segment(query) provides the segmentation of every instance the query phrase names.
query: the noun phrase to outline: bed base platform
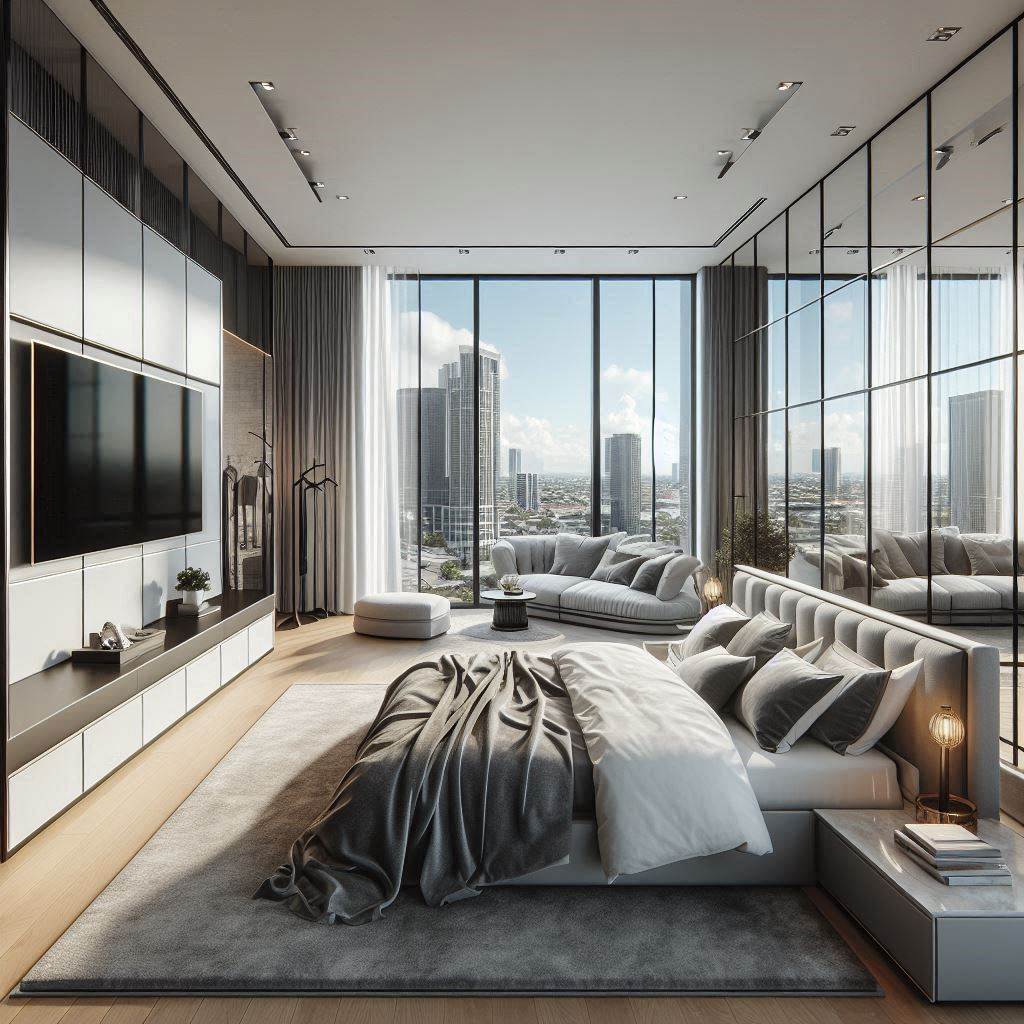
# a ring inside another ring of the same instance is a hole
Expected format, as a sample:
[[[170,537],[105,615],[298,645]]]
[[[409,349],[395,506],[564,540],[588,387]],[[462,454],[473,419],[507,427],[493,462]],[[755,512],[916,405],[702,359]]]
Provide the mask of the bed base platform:
[[[620,875],[612,885],[672,886],[693,885],[816,885],[814,829],[814,813],[809,810],[765,811],[764,816],[773,845],[773,853],[761,857],[734,851],[683,861],[633,875]],[[500,884],[507,885],[537,885],[586,886],[607,884],[598,854],[596,821],[578,820],[573,822],[572,847],[568,861]]]

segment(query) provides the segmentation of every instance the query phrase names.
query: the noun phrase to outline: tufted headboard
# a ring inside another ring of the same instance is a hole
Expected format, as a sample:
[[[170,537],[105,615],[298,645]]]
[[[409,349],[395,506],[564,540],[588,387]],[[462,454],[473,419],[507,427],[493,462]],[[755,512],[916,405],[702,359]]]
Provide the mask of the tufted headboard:
[[[891,669],[921,658],[924,662],[923,680],[881,745],[918,770],[922,792],[936,792],[938,784],[938,749],[928,733],[929,718],[943,704],[949,704],[965,720],[967,739],[961,749],[950,754],[951,791],[966,795],[977,804],[981,817],[999,817],[999,653],[994,647],[978,644],[939,629],[845,599],[765,571],[737,565],[732,582],[734,604],[750,615],[764,610],[795,626],[797,645],[822,636],[829,642],[836,639],[875,663]]]

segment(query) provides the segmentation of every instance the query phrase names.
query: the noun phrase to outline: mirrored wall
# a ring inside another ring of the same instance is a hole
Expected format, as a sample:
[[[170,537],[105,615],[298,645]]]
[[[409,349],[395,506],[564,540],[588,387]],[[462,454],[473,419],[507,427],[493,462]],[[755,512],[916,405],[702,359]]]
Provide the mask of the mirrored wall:
[[[749,532],[757,565],[854,600],[944,626],[1001,650],[1001,751],[1007,762],[1024,762],[1024,714],[1017,624],[1020,617],[1019,432],[1019,233],[1021,139],[1019,27],[1007,29],[898,116],[725,261],[727,266],[752,268],[734,279],[757,291],[758,329],[734,338],[733,529]]]

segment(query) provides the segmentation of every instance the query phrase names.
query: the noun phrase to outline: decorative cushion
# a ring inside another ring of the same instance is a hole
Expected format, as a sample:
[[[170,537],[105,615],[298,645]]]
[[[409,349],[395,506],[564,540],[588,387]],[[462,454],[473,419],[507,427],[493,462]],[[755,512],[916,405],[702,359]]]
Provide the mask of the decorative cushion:
[[[592,576],[591,579],[602,579],[606,582],[627,586],[631,586],[638,572],[644,564],[645,560],[641,556],[629,558],[610,566],[604,577]]]
[[[749,617],[729,605],[722,604],[708,611],[692,628],[687,637],[683,640],[680,655],[685,658],[714,647],[727,645],[739,630],[750,621]]]
[[[876,528],[873,532],[873,564],[880,574],[886,579],[921,577],[927,576],[927,531],[912,533],[896,533]],[[933,573],[946,573],[947,569],[943,558],[944,536],[938,529],[932,531],[932,541],[931,564]]]
[[[837,640],[819,656],[811,660],[816,667],[826,672],[838,672],[843,675],[844,685],[837,698],[814,723],[809,730],[809,734],[842,755],[850,745],[862,737],[873,719],[889,682],[890,672],[873,665]]]
[[[632,589],[655,594],[663,574],[669,563],[676,557],[675,553],[669,553],[645,559],[635,575],[630,585]]]
[[[725,646],[730,654],[743,657],[750,656],[755,657],[757,668],[761,668],[775,655],[781,651],[791,637],[794,627],[789,623],[783,622],[768,613],[761,612],[742,627]]]
[[[1012,538],[1004,536],[979,534],[962,534],[960,538],[966,551],[970,563],[972,575],[1009,576],[1013,571]]]
[[[693,556],[684,554],[676,554],[668,563],[657,585],[656,596],[662,600],[671,600],[678,596],[687,580],[700,567],[701,563],[699,559]]]
[[[844,588],[867,588],[867,565],[865,556],[850,555],[844,554],[842,558],[842,574],[844,582]],[[881,574],[874,560],[871,569],[871,584],[874,589],[879,589],[888,586],[888,582]]]
[[[589,578],[600,581],[607,581],[609,572],[616,566],[640,556],[636,556],[621,552],[610,544],[608,549],[603,555],[600,562]]]
[[[718,713],[722,710],[735,693],[739,686],[751,676],[754,670],[754,658],[742,658],[731,655],[723,647],[719,646],[702,652],[683,660],[674,660],[669,664],[683,682],[688,685]]]
[[[738,692],[733,705],[734,714],[751,732],[762,749],[776,753],[785,753],[805,733],[838,696],[844,684],[842,674],[824,672],[799,657],[792,650],[781,650],[764,664]]]
[[[923,660],[919,659],[908,664],[891,670],[885,689],[869,725],[859,738],[849,744],[844,753],[849,756],[855,756],[865,753],[876,745],[896,722],[915,688],[923,672]],[[867,668],[878,669],[879,667],[855,654],[850,660],[858,660]]]
[[[554,561],[550,571],[554,574],[589,578],[597,567],[612,541],[612,537],[586,537],[561,533],[556,536]]]

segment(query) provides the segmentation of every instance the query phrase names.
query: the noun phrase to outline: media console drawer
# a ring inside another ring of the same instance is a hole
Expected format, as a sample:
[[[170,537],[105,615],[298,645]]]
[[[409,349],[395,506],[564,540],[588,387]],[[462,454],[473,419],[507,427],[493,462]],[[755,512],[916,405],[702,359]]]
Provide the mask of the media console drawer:
[[[182,668],[151,687],[142,694],[143,706],[143,741],[147,744],[186,714],[186,669]]]
[[[225,685],[247,668],[249,663],[248,652],[248,631],[244,629],[237,634],[223,641],[221,645],[221,685]]]
[[[58,745],[18,771],[9,779],[8,826],[8,842],[10,847],[16,846],[83,794],[82,734],[78,734]]]
[[[273,649],[274,641],[275,614],[273,612],[248,626],[249,665],[253,663]]]
[[[221,683],[221,654],[219,646],[207,652],[186,666],[187,709],[191,710],[217,690]]]
[[[85,730],[83,735],[84,753],[84,785],[86,789],[90,788],[127,760],[141,748],[143,727],[142,700],[140,696],[127,702],[105,716]]]

